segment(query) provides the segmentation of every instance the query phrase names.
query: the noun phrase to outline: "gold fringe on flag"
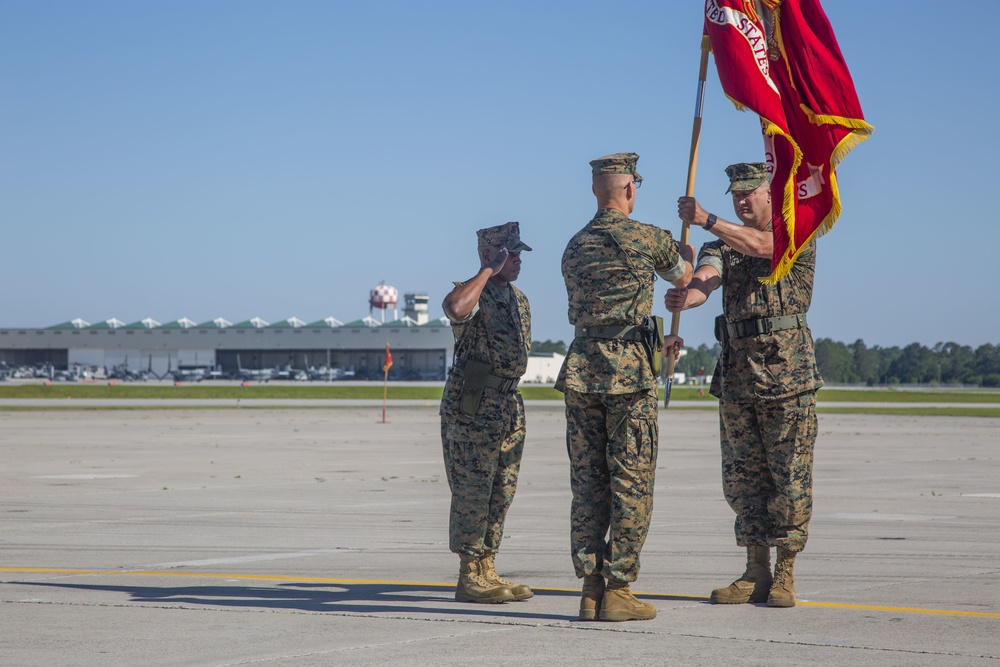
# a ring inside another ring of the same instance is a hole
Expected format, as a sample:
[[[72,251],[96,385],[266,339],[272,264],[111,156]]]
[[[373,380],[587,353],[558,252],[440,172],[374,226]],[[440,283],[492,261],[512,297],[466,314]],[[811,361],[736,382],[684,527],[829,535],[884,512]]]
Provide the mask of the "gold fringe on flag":
[[[795,246],[795,222],[794,205],[795,179],[803,155],[797,144],[785,135],[794,148],[795,160],[789,182],[785,186],[782,212],[788,236],[788,247],[785,254],[769,276],[760,280],[766,284],[775,284],[788,274],[802,249],[816,239],[830,231],[839,217],[842,210],[836,171],[840,163],[853,148],[871,136],[874,128],[864,120],[816,113],[805,104],[799,104],[809,121],[816,125],[835,125],[852,131],[837,144],[831,155],[829,163],[829,182],[831,190],[831,209],[803,244]],[[762,4],[772,11],[772,31],[791,85],[795,86],[781,31],[780,8],[783,0],[761,0]],[[789,207],[789,192],[793,203]],[[779,131],[770,134],[785,134]]]

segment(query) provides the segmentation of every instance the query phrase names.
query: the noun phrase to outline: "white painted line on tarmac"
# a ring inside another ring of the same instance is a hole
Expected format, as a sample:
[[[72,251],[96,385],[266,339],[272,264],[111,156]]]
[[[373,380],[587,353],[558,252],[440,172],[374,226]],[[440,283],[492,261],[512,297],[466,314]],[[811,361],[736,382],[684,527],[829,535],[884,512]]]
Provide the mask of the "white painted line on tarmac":
[[[912,514],[894,514],[873,512],[871,513],[839,513],[822,515],[823,519],[884,522],[894,521],[907,522],[919,522],[954,519],[954,516],[943,516]]]
[[[340,552],[351,551],[357,551],[350,549],[332,549],[304,552],[290,552],[250,555],[233,557],[172,562],[151,564],[143,568],[158,568],[167,569],[183,567],[197,567],[217,565],[269,561],[327,555]]]
[[[50,479],[73,480],[86,480],[109,479],[130,478],[137,477],[137,475],[127,474],[67,474],[63,475],[47,475],[30,477],[33,479]]]
[[[966,494],[964,493],[960,495],[963,497],[994,498],[1000,498],[1000,493],[974,493]]]

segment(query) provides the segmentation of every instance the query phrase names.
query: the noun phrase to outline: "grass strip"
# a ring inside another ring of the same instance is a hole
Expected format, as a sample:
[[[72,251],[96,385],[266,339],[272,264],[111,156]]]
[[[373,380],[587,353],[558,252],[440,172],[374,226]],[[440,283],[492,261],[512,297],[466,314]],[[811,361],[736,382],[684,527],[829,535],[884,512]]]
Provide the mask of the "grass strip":
[[[982,407],[893,407],[889,406],[869,407],[848,407],[850,406],[824,408],[818,404],[817,413],[889,415],[910,416],[938,416],[1000,418],[1000,408]]]
[[[249,385],[167,384],[91,384],[87,385],[65,384],[5,384],[0,386],[0,399],[233,399],[382,399],[384,390],[381,385],[326,384],[318,385],[287,385],[253,384]],[[818,395],[819,404],[826,402],[893,403],[1000,403],[1000,390],[954,390],[946,391],[926,390],[864,389],[852,390],[836,389],[821,389]],[[388,388],[388,399],[440,401],[444,387],[420,385],[416,386],[393,385]],[[717,400],[706,392],[700,394],[697,387],[681,386],[672,388],[671,400],[702,401],[713,406]],[[524,385],[520,390],[525,400],[562,400],[564,395],[551,387]],[[659,395],[662,401],[664,391],[660,388]]]
[[[109,405],[75,405],[71,402],[54,402],[50,404],[29,406],[0,406],[0,412],[89,411],[199,410],[378,410],[380,406],[360,405],[246,405],[240,406],[235,404],[217,405],[126,405],[119,404]],[[957,417],[1000,418],[1000,408],[954,407],[861,407],[839,407],[825,408],[818,406],[817,411],[824,414],[851,414],[888,415],[917,417],[940,416]],[[680,406],[672,404],[668,411],[715,411],[717,407],[709,404]],[[437,409],[437,402],[429,402],[422,405],[390,406],[390,412],[401,409]]]
[[[851,389],[823,388],[817,394],[818,401],[838,402],[909,403],[1000,403],[1000,391],[993,389],[981,390],[971,389],[939,390],[927,389]]]

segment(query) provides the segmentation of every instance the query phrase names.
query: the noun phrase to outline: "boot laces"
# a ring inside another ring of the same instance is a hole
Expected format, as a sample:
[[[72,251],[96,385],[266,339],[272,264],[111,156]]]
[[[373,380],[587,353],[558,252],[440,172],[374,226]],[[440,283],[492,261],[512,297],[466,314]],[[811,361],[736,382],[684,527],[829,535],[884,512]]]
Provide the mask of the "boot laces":
[[[792,567],[790,562],[782,561],[777,564],[775,569],[774,580],[774,585],[786,586]]]
[[[515,585],[506,580],[495,570],[493,556],[487,556],[481,561],[482,565],[481,571],[483,575],[483,578],[495,585],[510,587]]]
[[[493,581],[503,586],[511,587],[515,585],[508,581],[497,573],[496,571],[491,571]]]
[[[468,579],[475,585],[485,588],[491,588],[493,585],[485,574],[479,568],[469,573]]]

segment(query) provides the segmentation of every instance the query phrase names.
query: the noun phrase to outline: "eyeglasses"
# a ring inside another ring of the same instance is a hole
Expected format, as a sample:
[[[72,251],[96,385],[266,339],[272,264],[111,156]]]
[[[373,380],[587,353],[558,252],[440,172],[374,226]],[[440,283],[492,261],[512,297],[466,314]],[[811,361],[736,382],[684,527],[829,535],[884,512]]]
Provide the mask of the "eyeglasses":
[[[640,188],[642,183],[642,179],[633,179],[632,184],[636,189]],[[627,189],[628,185],[626,185],[623,189]]]

